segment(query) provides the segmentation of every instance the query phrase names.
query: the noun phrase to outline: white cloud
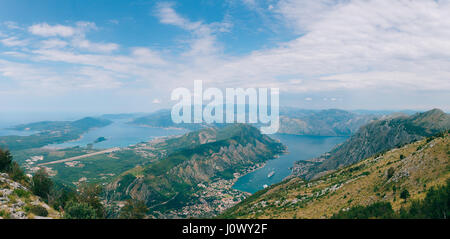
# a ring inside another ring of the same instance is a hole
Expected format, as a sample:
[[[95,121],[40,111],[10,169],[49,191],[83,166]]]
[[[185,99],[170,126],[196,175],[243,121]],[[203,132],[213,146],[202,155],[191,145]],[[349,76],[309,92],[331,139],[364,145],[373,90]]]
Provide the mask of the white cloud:
[[[4,45],[9,47],[13,47],[24,46],[28,44],[28,41],[26,40],[21,40],[16,37],[8,37],[10,38],[1,39],[0,42]]]
[[[151,102],[154,104],[160,104],[161,102],[162,101],[156,98]]]
[[[41,43],[41,47],[45,49],[54,48],[63,48],[67,46],[68,44],[67,42],[59,39],[47,39],[49,40],[44,40],[39,43]]]
[[[46,23],[39,23],[41,24],[36,24],[31,26],[28,28],[29,32],[35,35],[46,37],[56,37],[54,36],[68,37],[73,36],[76,32],[76,30],[72,27],[56,24],[58,25],[53,25],[53,26]]]
[[[84,38],[76,38],[72,40],[72,45],[75,47],[92,52],[99,52],[108,53],[117,50],[119,47],[119,45],[114,43],[98,43],[92,42]]]
[[[193,22],[188,19],[181,16],[174,10],[174,4],[172,3],[163,2],[158,4],[155,15],[158,17],[161,23],[172,25],[176,26],[188,31],[192,32],[194,38],[190,40],[190,46],[191,50],[184,55],[189,56],[199,56],[197,57],[207,56],[211,57],[213,53],[216,54],[220,51],[221,47],[217,42],[216,33],[224,32],[228,32],[232,25],[231,23],[226,21],[222,22],[215,22],[210,24],[206,24],[199,21]]]
[[[445,13],[450,12],[450,2],[418,1],[379,1],[352,1],[331,5],[326,1],[321,4],[305,1],[279,1],[278,10],[287,19],[291,19],[306,10],[311,16],[318,12],[323,13],[311,22],[299,15],[298,23],[295,27],[304,34],[293,40],[275,48],[256,51],[244,57],[225,62],[206,74],[218,77],[217,81],[234,83],[234,79],[245,79],[247,85],[265,85],[276,82],[282,90],[297,92],[364,89],[372,89],[388,87],[407,88],[412,90],[429,89],[450,89],[446,78],[450,70],[450,17]],[[302,79],[299,83],[292,82],[291,79]]]
[[[67,74],[62,75],[50,68],[46,67],[37,67],[31,64],[13,62],[0,59],[0,76],[6,77],[13,80],[13,81],[17,86],[14,87],[13,91],[21,92],[21,94],[40,94],[42,95],[55,94],[59,95],[67,92],[81,89],[88,90],[94,90],[113,89],[121,87],[122,83],[117,78],[115,72],[88,67],[72,68]]]
[[[198,22],[193,23],[177,14],[173,8],[174,3],[170,3],[162,2],[163,3],[159,3],[157,9],[156,14],[158,17],[161,23],[173,25],[189,30],[194,30],[200,26],[201,24],[202,23]]]
[[[4,52],[1,54],[14,57],[19,58],[27,58],[28,56],[28,55],[21,52],[15,51],[8,51]]]
[[[276,6],[271,9],[280,14],[287,24],[293,27],[298,32],[304,32],[310,29],[311,26],[320,21],[325,17],[341,6],[344,2],[349,2],[342,0],[280,0]]]
[[[272,10],[281,22],[290,26],[297,35],[296,39],[238,56],[225,55],[221,49],[219,33],[229,31],[233,25],[227,21],[211,23],[192,21],[176,12],[173,4],[163,3],[158,6],[155,13],[161,23],[179,27],[189,32],[188,48],[176,55],[164,50],[159,51],[148,48],[132,48],[116,53],[121,46],[114,43],[92,42],[87,36],[86,31],[98,29],[94,23],[81,22],[69,27],[68,31],[55,30],[56,25],[51,26],[45,23],[37,24],[42,27],[37,35],[51,37],[26,53],[33,62],[42,63],[51,62],[66,63],[70,65],[70,70],[61,72],[50,67],[44,71],[31,65],[11,68],[0,67],[0,74],[25,82],[59,88],[90,89],[95,87],[110,89],[121,87],[138,91],[143,91],[158,88],[156,99],[160,99],[172,89],[181,86],[192,87],[192,80],[203,80],[206,85],[213,87],[279,87],[282,93],[300,94],[300,101],[322,102],[325,96],[328,103],[338,104],[345,99],[342,95],[364,92],[376,92],[381,96],[387,89],[395,93],[401,91],[415,92],[422,91],[441,92],[450,90],[450,16],[450,3],[446,1],[369,0],[365,1],[308,1],[282,0],[277,3],[273,2]],[[18,38],[14,38],[4,43],[13,47]],[[365,97],[362,93],[357,102],[364,102]],[[25,76],[34,73],[32,78]],[[28,70],[21,71],[21,67]],[[65,75],[72,76],[65,79]]]
[[[4,24],[7,28],[15,30],[13,29],[22,29],[19,25],[18,23],[11,21],[5,21],[4,23],[3,21],[3,26]]]

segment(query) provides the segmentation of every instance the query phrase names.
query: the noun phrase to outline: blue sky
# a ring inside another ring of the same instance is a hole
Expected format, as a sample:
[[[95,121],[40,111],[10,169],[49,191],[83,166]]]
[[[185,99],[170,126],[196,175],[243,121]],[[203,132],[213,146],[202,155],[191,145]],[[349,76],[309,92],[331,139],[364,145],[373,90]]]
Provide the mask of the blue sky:
[[[203,80],[206,87],[279,87],[282,105],[306,108],[382,109],[415,109],[422,110],[438,107],[448,111],[450,99],[450,17],[450,5],[448,1],[393,1],[383,0],[371,1],[331,0],[309,1],[304,0],[144,1],[65,1],[1,0],[0,8],[0,111],[5,112],[70,112],[91,113],[146,112],[169,107],[176,102],[170,101],[170,92],[177,87],[193,87],[194,80]]]

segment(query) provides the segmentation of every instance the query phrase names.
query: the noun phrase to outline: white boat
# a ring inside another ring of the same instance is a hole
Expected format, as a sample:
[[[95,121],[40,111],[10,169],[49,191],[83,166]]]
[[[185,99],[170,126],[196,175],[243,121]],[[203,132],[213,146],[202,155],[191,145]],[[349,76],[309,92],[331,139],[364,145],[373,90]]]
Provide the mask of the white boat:
[[[267,188],[268,186],[269,185],[265,184],[264,183],[263,188]]]
[[[275,173],[275,171],[271,171],[267,176],[269,178],[271,178]]]

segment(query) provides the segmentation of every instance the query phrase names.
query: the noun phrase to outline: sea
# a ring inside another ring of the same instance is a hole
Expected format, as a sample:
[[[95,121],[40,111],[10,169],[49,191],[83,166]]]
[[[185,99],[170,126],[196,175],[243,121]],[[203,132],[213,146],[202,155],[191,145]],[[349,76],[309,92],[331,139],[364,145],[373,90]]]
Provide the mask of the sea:
[[[311,159],[329,151],[337,145],[345,141],[347,137],[310,136],[287,135],[282,134],[276,134],[270,136],[279,140],[288,147],[288,152],[277,158],[267,161],[264,167],[258,169],[239,178],[233,187],[238,190],[253,193],[264,188],[265,187],[282,181],[286,177],[290,175],[291,171],[290,169],[296,161]]]

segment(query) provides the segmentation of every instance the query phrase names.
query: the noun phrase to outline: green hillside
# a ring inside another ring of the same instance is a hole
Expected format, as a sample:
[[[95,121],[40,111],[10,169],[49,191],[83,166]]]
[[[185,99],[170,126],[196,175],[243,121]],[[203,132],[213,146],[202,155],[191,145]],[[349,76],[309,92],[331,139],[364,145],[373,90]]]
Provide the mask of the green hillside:
[[[284,146],[265,135],[261,134],[258,129],[248,125],[240,124],[234,124],[221,129],[211,128],[189,133],[183,136],[164,140],[154,146],[166,151],[166,156],[155,162],[144,166],[139,166],[124,173],[108,186],[107,198],[111,201],[121,201],[132,198],[144,201],[151,210],[152,215],[156,217],[166,216],[175,217],[182,217],[184,211],[188,211],[185,216],[210,216],[220,210],[210,206],[217,202],[217,198],[228,198],[227,194],[234,193],[241,195],[236,198],[230,197],[231,201],[238,200],[244,194],[231,189],[232,182],[237,176],[263,164],[265,161],[273,158],[284,150]],[[224,187],[219,186],[220,190],[206,197],[209,201],[200,196],[201,192],[211,190],[210,186],[218,182]],[[196,209],[189,209],[185,207],[200,205]]]
[[[423,200],[433,186],[443,186],[450,177],[450,139],[449,132],[445,132],[436,137],[430,137],[365,159],[361,161],[310,181],[306,181],[298,177],[293,177],[278,184],[258,192],[224,213],[220,217],[227,218],[329,218],[343,211],[356,211],[355,207],[375,205],[372,209],[383,208],[386,204],[374,204],[378,203],[389,203],[397,214],[402,208],[407,209],[413,204],[417,206],[417,200]]]
[[[392,116],[382,119],[374,121],[363,126],[345,142],[321,157],[314,160],[314,164],[303,161],[298,162],[294,167],[294,174],[309,179],[320,176],[328,171],[332,170],[358,162],[363,159],[386,151],[433,135],[446,130],[450,129],[450,116],[438,109],[434,109],[423,113],[419,113],[411,116]]]

